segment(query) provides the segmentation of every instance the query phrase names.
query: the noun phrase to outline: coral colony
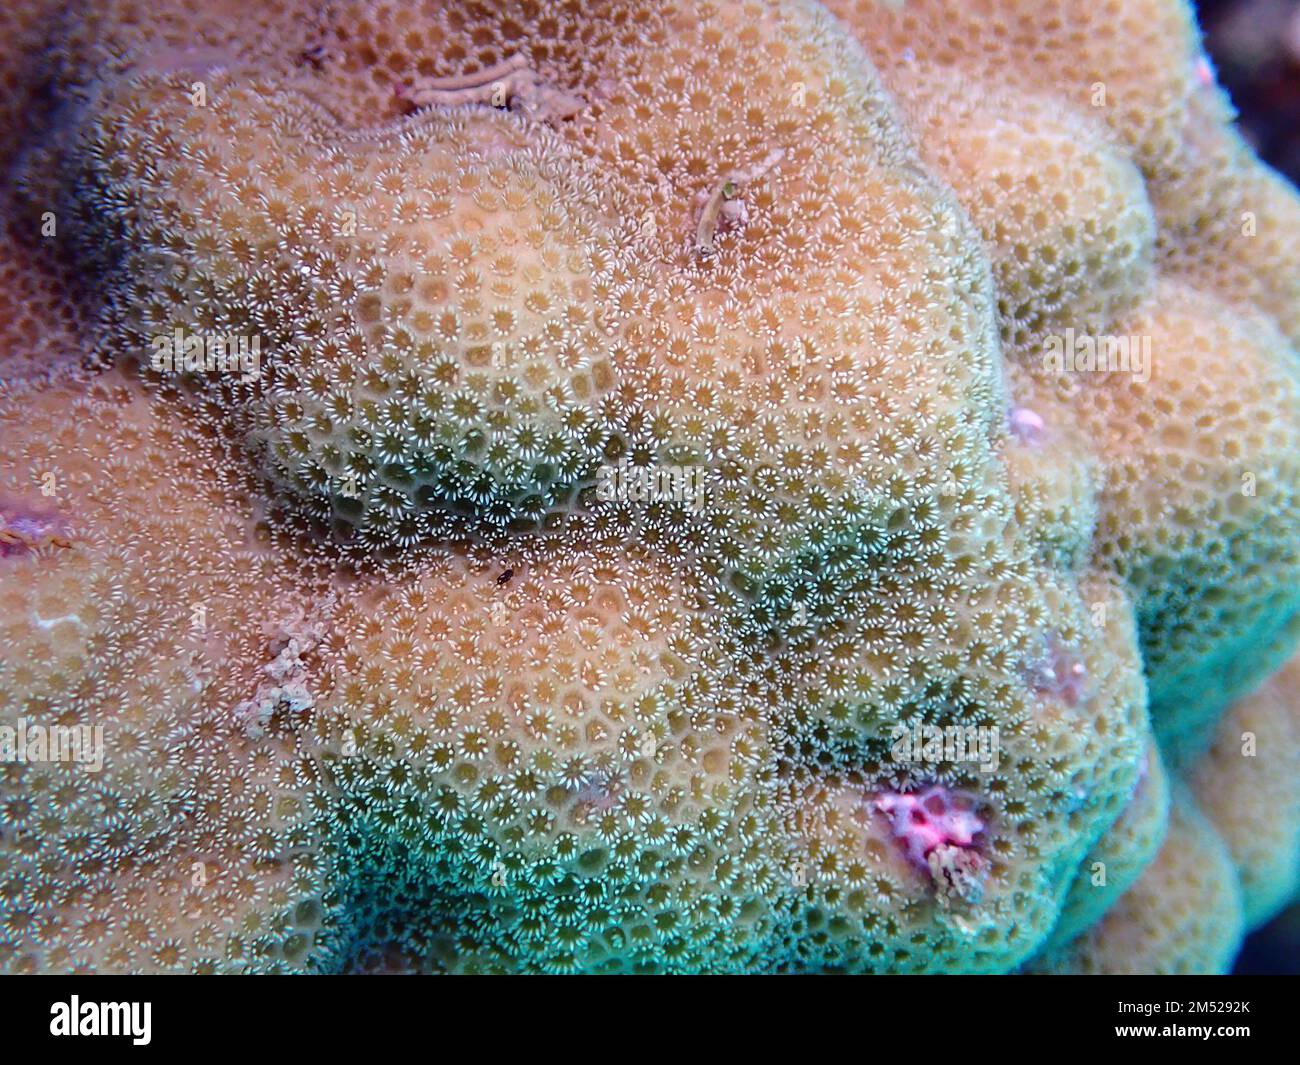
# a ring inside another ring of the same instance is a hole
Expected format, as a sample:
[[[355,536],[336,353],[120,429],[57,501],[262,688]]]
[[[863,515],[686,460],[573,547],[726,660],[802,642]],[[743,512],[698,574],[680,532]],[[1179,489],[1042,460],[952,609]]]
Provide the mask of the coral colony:
[[[1300,842],[1300,260],[1300,200],[1239,138],[1182,0],[826,0],[590,0],[465,4],[442,0],[17,0],[0,10],[0,147],[7,162],[0,269],[0,968],[12,972],[1217,972],[1296,892]]]

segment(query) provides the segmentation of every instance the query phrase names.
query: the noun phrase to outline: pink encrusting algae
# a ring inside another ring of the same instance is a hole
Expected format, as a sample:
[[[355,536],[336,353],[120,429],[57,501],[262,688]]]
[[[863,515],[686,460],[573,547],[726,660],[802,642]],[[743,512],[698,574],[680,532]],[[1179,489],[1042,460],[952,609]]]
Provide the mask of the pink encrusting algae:
[[[920,867],[928,869],[930,853],[940,846],[974,848],[976,838],[984,829],[984,823],[974,809],[974,800],[969,796],[953,793],[941,785],[933,785],[915,794],[883,793],[874,800],[875,807],[889,816],[894,837],[902,842],[910,859]]]

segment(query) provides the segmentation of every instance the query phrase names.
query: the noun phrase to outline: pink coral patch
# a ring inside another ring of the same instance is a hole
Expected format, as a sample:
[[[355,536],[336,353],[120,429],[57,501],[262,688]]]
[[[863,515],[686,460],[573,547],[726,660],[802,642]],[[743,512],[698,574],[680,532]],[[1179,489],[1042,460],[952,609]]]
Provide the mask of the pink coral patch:
[[[974,847],[976,836],[985,830],[985,823],[975,811],[975,803],[970,797],[950,790],[943,785],[935,784],[918,793],[883,792],[875,800],[875,807],[889,816],[895,838],[903,843],[910,859],[921,868],[929,870],[929,854],[941,846]]]
[[[8,557],[29,552],[44,545],[67,546],[65,522],[57,513],[17,502],[13,500],[0,498],[0,557]]]

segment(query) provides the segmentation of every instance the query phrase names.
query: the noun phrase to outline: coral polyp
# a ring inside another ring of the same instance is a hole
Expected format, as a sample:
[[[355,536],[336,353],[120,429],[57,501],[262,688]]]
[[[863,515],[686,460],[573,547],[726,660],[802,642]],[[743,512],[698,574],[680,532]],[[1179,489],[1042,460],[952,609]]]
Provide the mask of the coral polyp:
[[[577,0],[561,4],[372,0],[25,0],[0,14],[1,131],[12,173],[0,202],[0,728],[103,726],[99,768],[33,754],[0,763],[0,966],[11,972],[1177,972],[1224,970],[1243,938],[1295,897],[1300,854],[1300,494],[1300,198],[1241,141],[1182,1]]]

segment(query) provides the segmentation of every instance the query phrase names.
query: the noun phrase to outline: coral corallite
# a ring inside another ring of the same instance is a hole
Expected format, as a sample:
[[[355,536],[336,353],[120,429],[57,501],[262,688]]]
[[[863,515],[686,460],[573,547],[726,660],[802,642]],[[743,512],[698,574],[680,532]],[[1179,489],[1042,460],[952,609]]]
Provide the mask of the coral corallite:
[[[1292,656],[1300,624],[1300,198],[1239,140],[1181,0],[744,0],[579,0],[562,4],[376,0],[25,0],[0,15],[6,158],[0,258],[0,966],[9,971],[904,972],[1210,972],[1230,965],[1242,935],[1288,904],[1300,874],[1300,675]],[[57,730],[102,729],[102,765],[17,749]]]

